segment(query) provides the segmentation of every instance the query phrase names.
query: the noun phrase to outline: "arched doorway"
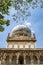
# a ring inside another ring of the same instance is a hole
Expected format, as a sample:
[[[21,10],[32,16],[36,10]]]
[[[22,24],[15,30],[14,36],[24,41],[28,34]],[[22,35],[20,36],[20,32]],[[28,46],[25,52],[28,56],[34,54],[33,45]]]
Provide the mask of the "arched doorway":
[[[40,64],[43,64],[43,56],[40,56]]]
[[[19,57],[18,61],[19,59],[18,63],[20,64],[24,64],[24,57],[23,56],[19,56]]]
[[[5,60],[5,64],[10,64],[9,60],[9,56],[6,56]]]
[[[26,64],[31,64],[31,61],[30,56],[26,56]]]
[[[33,56],[33,62],[34,64],[38,64],[38,60],[36,56]]]
[[[17,58],[15,54],[12,58],[12,64],[16,64],[16,60]]]

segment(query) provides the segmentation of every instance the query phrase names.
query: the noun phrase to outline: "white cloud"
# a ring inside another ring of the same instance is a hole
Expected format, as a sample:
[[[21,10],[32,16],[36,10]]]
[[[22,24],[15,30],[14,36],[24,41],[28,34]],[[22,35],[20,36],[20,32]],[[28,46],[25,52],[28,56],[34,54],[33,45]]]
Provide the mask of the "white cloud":
[[[32,33],[35,33],[34,30],[31,30]]]
[[[25,1],[27,0],[22,0]]]
[[[34,33],[36,32],[31,28],[31,32]]]
[[[32,23],[28,22],[23,23],[28,26],[31,26],[31,24]]]
[[[30,28],[33,35],[34,32],[35,34],[35,32],[32,28],[32,26],[30,22],[25,22],[24,24]]]

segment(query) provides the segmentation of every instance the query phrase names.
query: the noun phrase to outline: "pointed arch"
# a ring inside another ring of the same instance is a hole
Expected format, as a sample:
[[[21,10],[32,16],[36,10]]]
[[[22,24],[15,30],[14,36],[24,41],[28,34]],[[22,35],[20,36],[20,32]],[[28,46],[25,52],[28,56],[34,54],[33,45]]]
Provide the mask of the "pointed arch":
[[[33,56],[33,62],[34,64],[38,64],[38,60],[36,56]]]
[[[9,64],[9,55],[7,55],[5,59],[5,63],[8,64]]]
[[[31,61],[30,56],[26,56],[26,64],[31,64]]]
[[[24,57],[21,55],[20,54],[18,61],[19,59],[18,64],[24,64]]]
[[[40,56],[40,64],[43,64],[43,56]]]
[[[12,64],[16,64],[17,56],[15,54],[12,58]]]

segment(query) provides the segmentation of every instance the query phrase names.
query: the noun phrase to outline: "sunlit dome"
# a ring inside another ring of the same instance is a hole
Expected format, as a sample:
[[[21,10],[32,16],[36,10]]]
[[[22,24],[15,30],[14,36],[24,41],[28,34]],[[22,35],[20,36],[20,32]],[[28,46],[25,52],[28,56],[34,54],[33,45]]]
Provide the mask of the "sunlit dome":
[[[31,31],[28,26],[24,25],[18,25],[12,29],[12,34],[18,32],[24,32],[29,34],[30,35],[31,35]]]

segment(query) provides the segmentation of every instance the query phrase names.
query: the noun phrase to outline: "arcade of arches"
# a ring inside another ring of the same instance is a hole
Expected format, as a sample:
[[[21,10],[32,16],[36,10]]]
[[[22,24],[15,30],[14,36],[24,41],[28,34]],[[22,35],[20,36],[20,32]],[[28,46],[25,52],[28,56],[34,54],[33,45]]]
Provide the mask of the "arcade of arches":
[[[1,64],[43,64],[43,55],[41,51],[40,53],[36,52],[35,53],[33,52],[34,53],[30,52],[32,53],[22,52],[23,53],[19,52],[17,53],[5,53],[1,55],[3,55],[2,58]],[[41,55],[40,56],[40,54],[41,54]]]

